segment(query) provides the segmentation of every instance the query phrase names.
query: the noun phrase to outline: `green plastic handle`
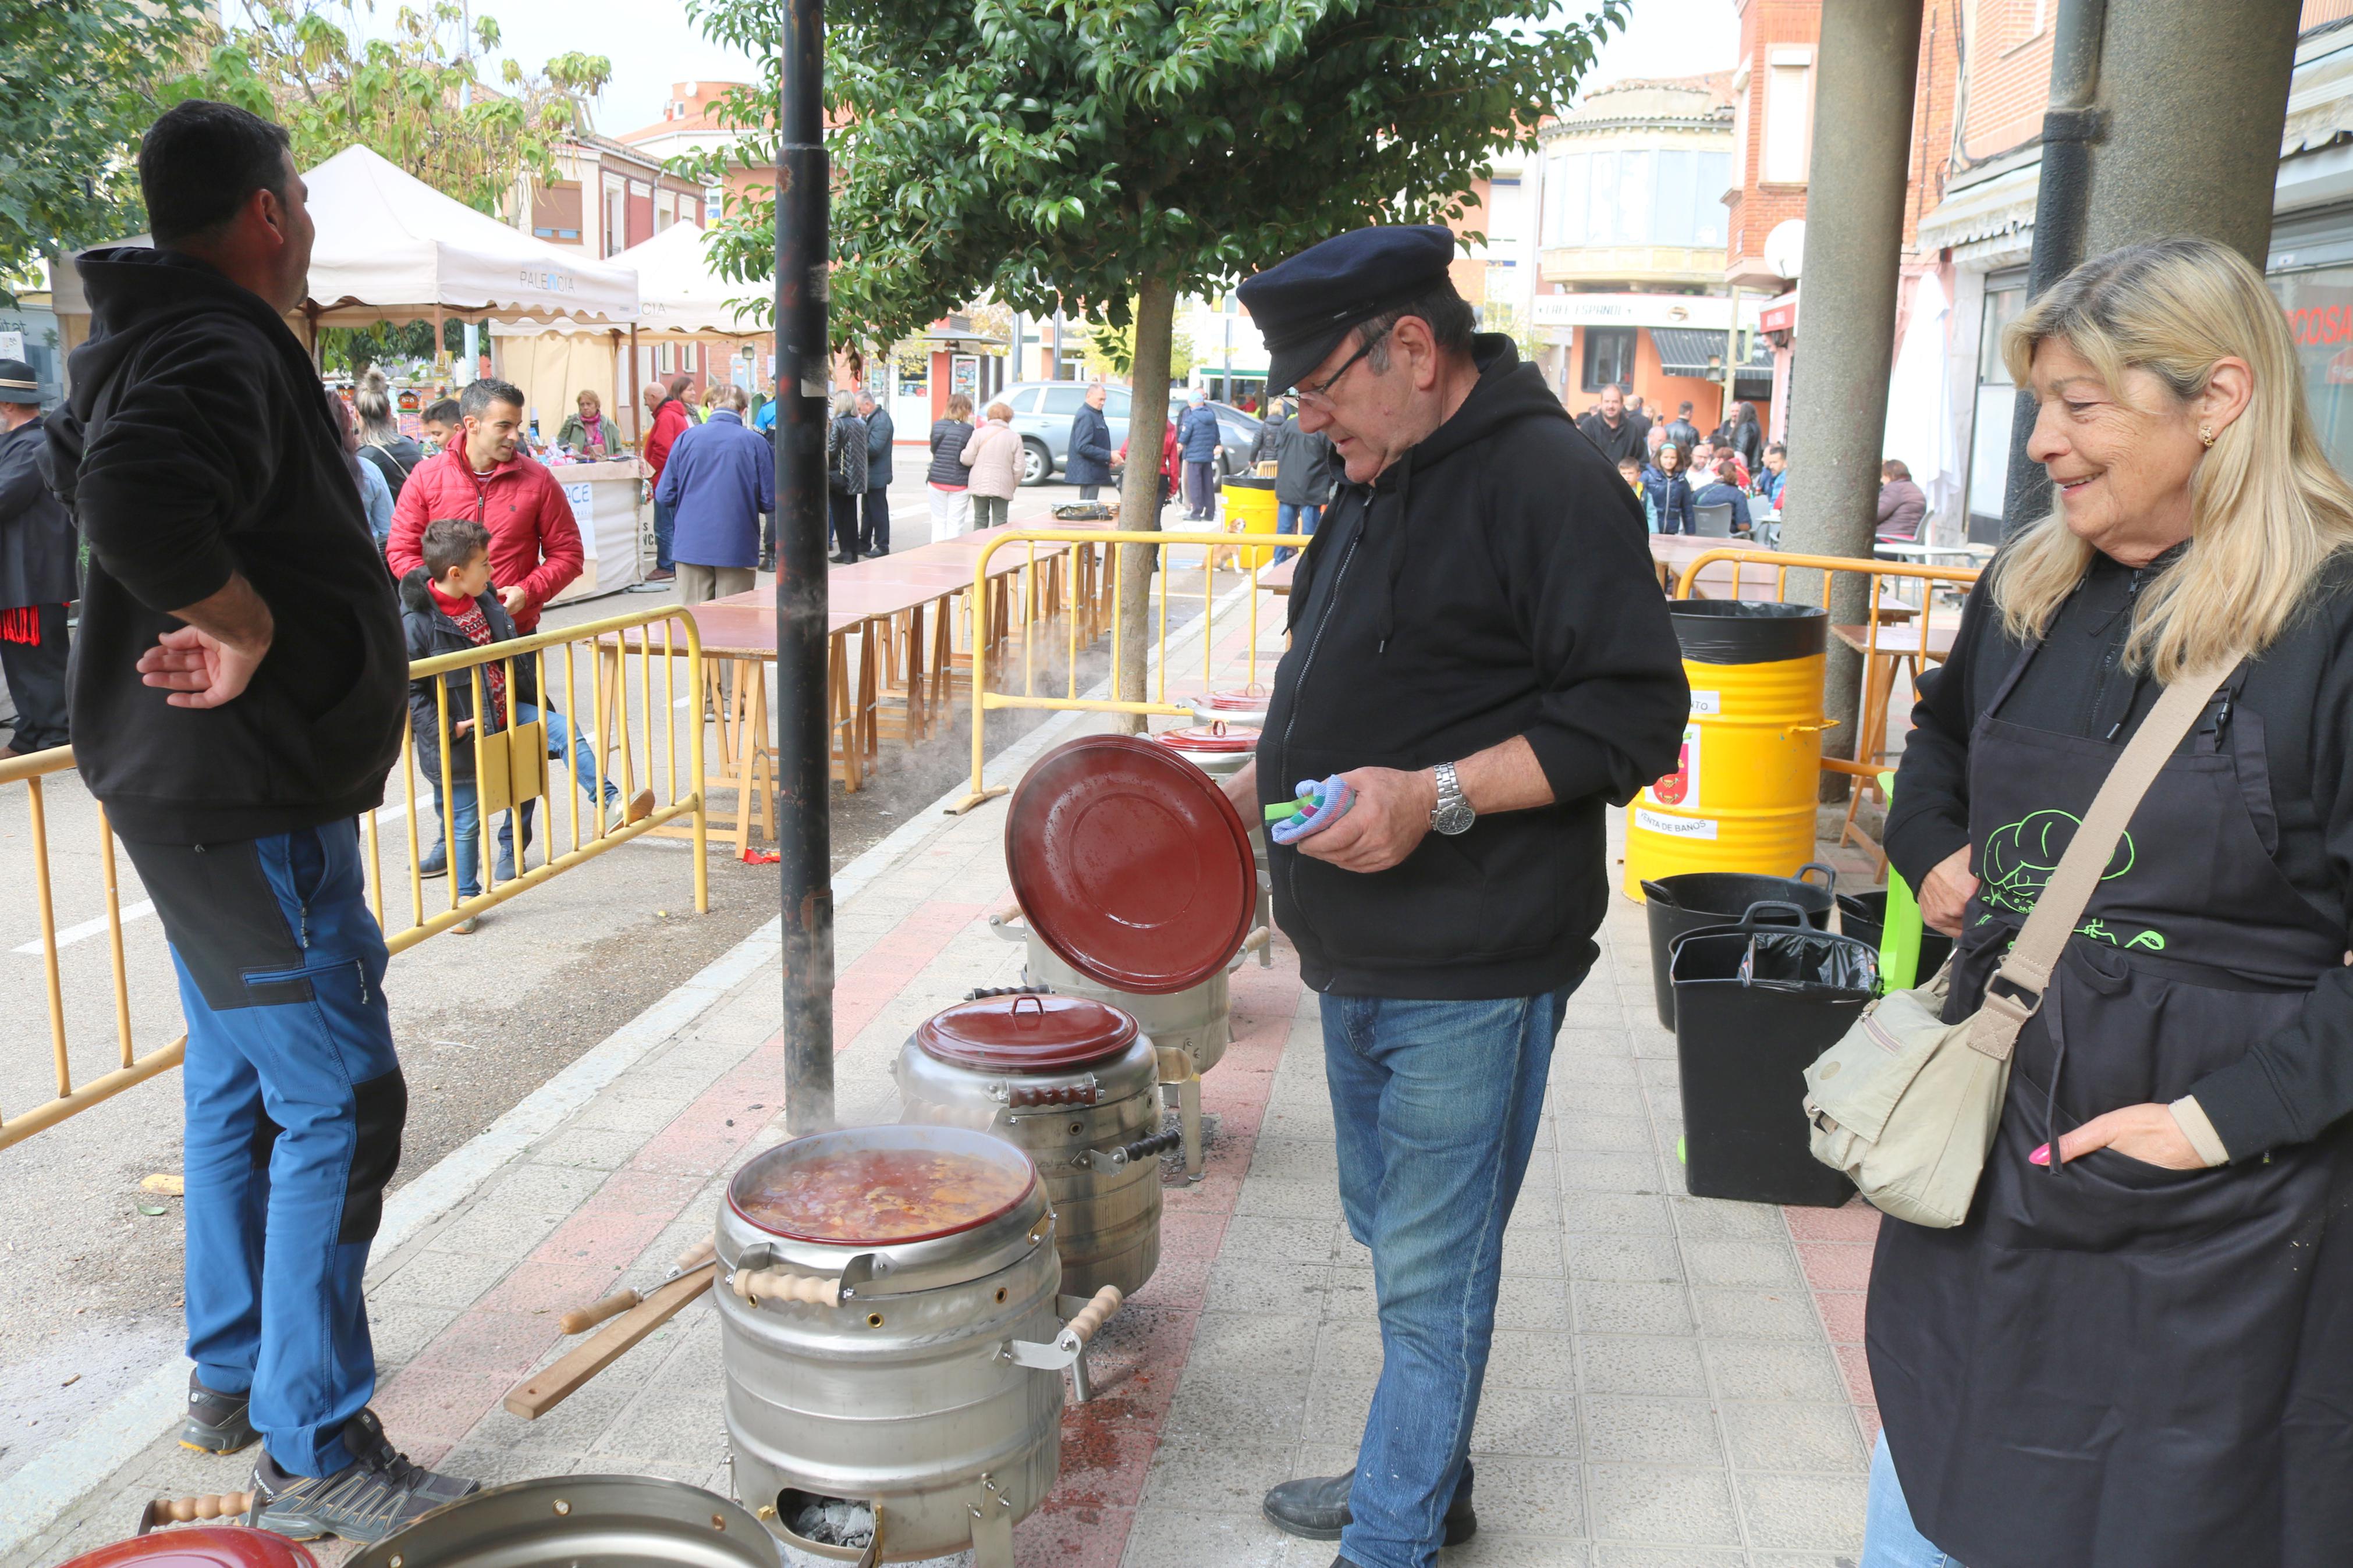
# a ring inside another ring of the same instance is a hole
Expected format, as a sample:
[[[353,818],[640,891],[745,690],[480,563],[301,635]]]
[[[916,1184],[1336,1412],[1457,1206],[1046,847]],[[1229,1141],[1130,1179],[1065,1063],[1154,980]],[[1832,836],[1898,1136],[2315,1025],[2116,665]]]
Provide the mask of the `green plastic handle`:
[[[1915,895],[1903,878],[1890,866],[1888,869],[1888,896],[1879,962],[1883,992],[1909,989],[1917,984],[1919,956],[1924,926]],[[1877,781],[1892,805],[1894,776],[1891,771],[1879,773]]]
[[[1270,823],[1299,816],[1304,808],[1302,803],[1294,801],[1265,805],[1262,809],[1264,820]]]

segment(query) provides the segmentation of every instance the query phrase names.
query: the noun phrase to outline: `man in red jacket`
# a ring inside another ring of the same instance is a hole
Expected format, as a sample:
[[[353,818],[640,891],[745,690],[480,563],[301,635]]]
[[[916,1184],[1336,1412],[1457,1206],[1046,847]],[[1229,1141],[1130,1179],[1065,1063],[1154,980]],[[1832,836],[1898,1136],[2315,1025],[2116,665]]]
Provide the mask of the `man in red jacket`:
[[[524,415],[524,395],[510,384],[485,378],[467,386],[459,398],[462,436],[411,470],[396,508],[385,559],[396,579],[423,565],[422,537],[427,522],[443,518],[469,518],[484,524],[491,535],[489,556],[494,589],[520,634],[527,637],[536,629],[543,606],[582,574],[584,554],[577,524],[563,489],[547,468],[518,449]],[[520,719],[544,718],[551,756],[574,755],[567,716],[551,707],[537,714],[519,710]],[[437,834],[419,868],[428,877],[446,871],[445,836]],[[515,876],[511,822],[501,829],[500,881]],[[531,840],[531,820],[527,805],[523,815],[525,848]],[[438,799],[439,779],[427,779]],[[607,805],[617,792],[608,779]]]
[[[673,556],[674,514],[670,505],[659,500],[660,480],[673,444],[691,423],[683,401],[660,384],[649,383],[640,390],[645,407],[651,409],[652,426],[644,441],[643,455],[652,470],[650,493],[654,494],[654,526],[657,557],[656,568],[647,581],[657,583],[671,581],[675,574]]]
[[[441,517],[468,517],[483,523],[491,534],[490,561],[501,602],[524,636],[535,630],[542,607],[582,574],[585,560],[578,528],[565,491],[546,468],[519,450],[524,406],[523,394],[509,384],[487,379],[469,384],[459,399],[463,437],[412,470],[395,510],[386,557],[396,578],[422,565],[421,539],[427,523]]]

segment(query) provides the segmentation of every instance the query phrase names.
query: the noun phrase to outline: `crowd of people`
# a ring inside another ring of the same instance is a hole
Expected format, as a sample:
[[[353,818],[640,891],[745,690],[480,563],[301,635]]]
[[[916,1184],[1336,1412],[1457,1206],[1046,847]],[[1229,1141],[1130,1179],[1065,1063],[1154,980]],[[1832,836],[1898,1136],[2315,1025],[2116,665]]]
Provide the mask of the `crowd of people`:
[[[1786,480],[1787,452],[1783,443],[1766,441],[1754,404],[1733,402],[1724,419],[1704,437],[1693,423],[1694,404],[1682,401],[1672,419],[1655,421],[1628,387],[1605,385],[1594,405],[1577,419],[1577,426],[1615,465],[1620,477],[1640,497],[1650,533],[1694,534],[1704,531],[1731,536],[1751,536],[1757,520],[1778,518]],[[1703,510],[1720,521],[1720,527],[1704,527]]]

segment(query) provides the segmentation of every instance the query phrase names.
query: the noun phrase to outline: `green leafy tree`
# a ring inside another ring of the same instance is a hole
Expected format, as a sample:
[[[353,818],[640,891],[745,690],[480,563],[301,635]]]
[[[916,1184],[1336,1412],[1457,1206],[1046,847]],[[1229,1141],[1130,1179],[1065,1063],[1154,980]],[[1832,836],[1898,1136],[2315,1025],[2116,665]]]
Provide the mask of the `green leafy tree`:
[[[1129,376],[1134,361],[1135,316],[1132,306],[1128,321],[1119,325],[1102,321],[1092,324],[1082,351],[1086,366],[1098,374]],[[1167,374],[1175,380],[1188,376],[1197,362],[1195,348],[1189,332],[1180,328],[1173,328]]]
[[[1495,149],[1522,141],[1577,87],[1607,27],[1622,25],[1628,0],[1601,0],[1594,16],[1571,22],[1551,0],[831,0],[826,62],[834,163],[832,328],[843,340],[892,341],[983,290],[1019,310],[1043,314],[1061,300],[1115,325],[1134,322],[1132,428],[1151,432],[1165,416],[1174,302],[1180,293],[1208,293],[1333,233],[1366,223],[1453,220]],[[731,95],[723,110],[747,142],[696,171],[712,179],[727,161],[775,162],[780,0],[688,0],[705,33],[769,62],[765,80]],[[756,189],[736,205],[717,245],[735,277],[763,279],[770,268],[773,191]],[[1149,550],[1126,551],[1122,698],[1142,697]],[[1157,526],[1155,465],[1129,463],[1122,514],[1129,527]]]
[[[28,273],[33,261],[143,228],[134,163],[137,141],[158,110],[156,96],[165,79],[181,66],[205,15],[198,0],[6,0],[0,4],[0,298],[6,298],[5,282]]]
[[[507,59],[494,86],[484,80],[478,55],[497,49],[501,33],[493,16],[475,16],[469,34],[465,10],[453,0],[398,8],[388,37],[362,37],[363,0],[243,0],[241,24],[212,27],[203,64],[170,85],[167,99],[206,97],[238,104],[287,128],[297,163],[307,168],[355,143],[369,147],[429,185],[488,214],[511,216],[533,183],[555,177],[555,146],[586,122],[586,102],[611,78],[610,59],[573,51],[555,58],[535,75]]]

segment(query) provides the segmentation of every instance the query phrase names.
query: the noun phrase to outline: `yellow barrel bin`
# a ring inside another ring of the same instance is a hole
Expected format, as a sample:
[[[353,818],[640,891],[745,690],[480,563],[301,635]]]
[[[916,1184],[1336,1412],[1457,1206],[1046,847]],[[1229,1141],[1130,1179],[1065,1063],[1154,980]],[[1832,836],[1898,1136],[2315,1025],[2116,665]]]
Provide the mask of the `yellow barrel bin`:
[[[1274,479],[1246,475],[1228,477],[1221,483],[1227,531],[1271,534],[1277,531],[1278,510]],[[1273,551],[1269,548],[1234,550],[1238,569],[1263,568],[1271,561]]]
[[[1817,607],[1767,602],[1677,600],[1668,606],[1682,648],[1692,700],[1676,769],[1639,793],[1628,808],[1624,892],[1640,901],[1641,881],[1691,872],[1741,872],[1789,878],[1815,857],[1828,616]]]

